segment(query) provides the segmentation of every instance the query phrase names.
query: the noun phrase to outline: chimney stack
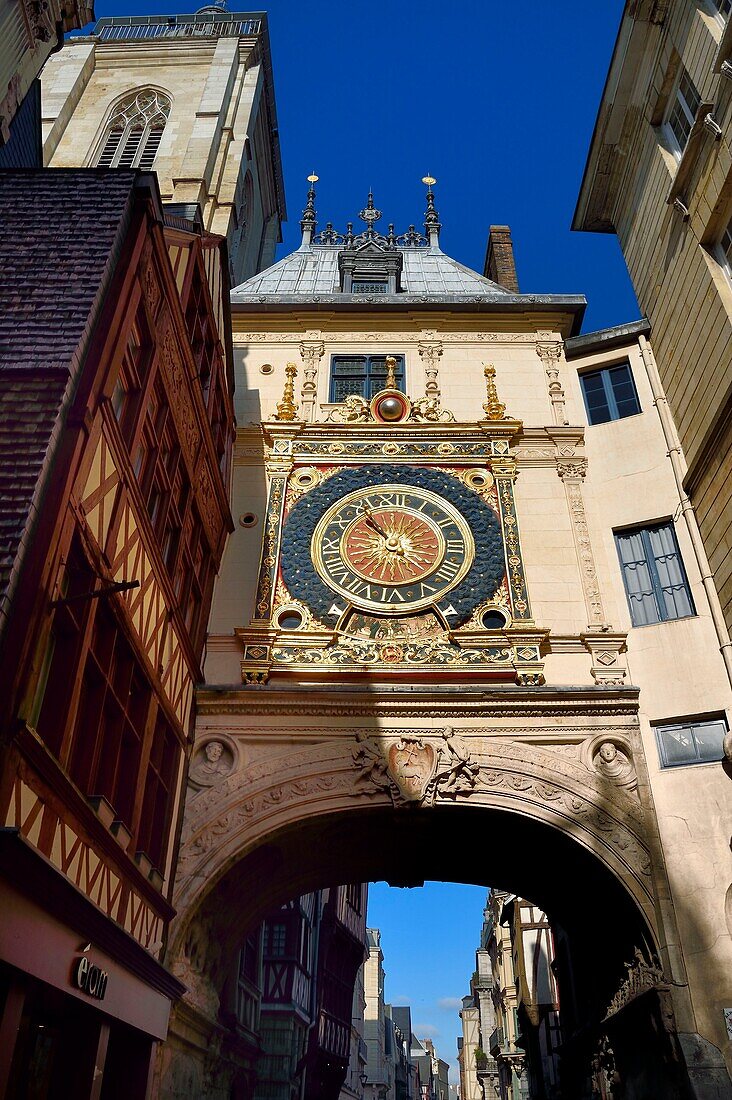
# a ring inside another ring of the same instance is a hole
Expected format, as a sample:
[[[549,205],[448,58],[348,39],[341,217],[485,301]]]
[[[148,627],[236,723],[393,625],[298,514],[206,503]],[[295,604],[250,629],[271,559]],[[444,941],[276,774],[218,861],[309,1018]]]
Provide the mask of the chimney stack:
[[[497,283],[505,289],[513,293],[519,293],[510,227],[506,225],[490,225],[483,275],[487,278]]]

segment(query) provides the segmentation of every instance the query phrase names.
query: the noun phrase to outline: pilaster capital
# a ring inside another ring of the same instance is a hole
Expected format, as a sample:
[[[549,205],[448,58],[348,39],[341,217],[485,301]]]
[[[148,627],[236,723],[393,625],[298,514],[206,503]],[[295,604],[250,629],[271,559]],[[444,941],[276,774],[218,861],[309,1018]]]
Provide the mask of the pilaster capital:
[[[305,340],[299,343],[300,354],[303,360],[314,359],[318,359],[323,356],[325,349],[324,341],[318,340]]]
[[[548,338],[549,334],[538,333],[535,348],[537,355],[546,363],[557,362],[562,357],[563,345],[561,341]],[[546,335],[546,339],[541,338]]]
[[[574,480],[581,481],[586,476],[587,468],[587,463],[585,459],[576,459],[569,462],[558,460],[556,464],[558,476],[564,481],[569,480]]]

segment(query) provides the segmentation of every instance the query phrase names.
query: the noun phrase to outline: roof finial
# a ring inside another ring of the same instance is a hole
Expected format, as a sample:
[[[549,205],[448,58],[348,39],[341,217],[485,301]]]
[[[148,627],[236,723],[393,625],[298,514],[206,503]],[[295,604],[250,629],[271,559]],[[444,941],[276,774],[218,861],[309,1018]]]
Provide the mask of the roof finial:
[[[294,363],[288,362],[285,369],[286,378],[283,390],[283,396],[281,401],[277,405],[277,410],[273,418],[278,421],[291,422],[297,419],[297,414],[298,406],[294,401],[294,379],[297,375],[297,369]]]
[[[370,189],[368,195],[366,207],[359,212],[359,218],[365,222],[367,226],[366,233],[368,237],[375,235],[374,224],[382,217],[382,212],[374,207],[373,191]]]
[[[316,226],[315,193],[315,184],[319,178],[313,171],[307,178],[310,184],[310,188],[307,195],[307,201],[300,224],[302,233],[302,247],[311,243]]]
[[[437,182],[435,178],[429,174],[422,178],[422,182],[427,186],[427,209],[425,213],[425,220],[424,225],[429,241],[430,247],[439,248],[439,235],[441,228],[441,224],[439,220],[439,216],[435,208],[433,187]]]

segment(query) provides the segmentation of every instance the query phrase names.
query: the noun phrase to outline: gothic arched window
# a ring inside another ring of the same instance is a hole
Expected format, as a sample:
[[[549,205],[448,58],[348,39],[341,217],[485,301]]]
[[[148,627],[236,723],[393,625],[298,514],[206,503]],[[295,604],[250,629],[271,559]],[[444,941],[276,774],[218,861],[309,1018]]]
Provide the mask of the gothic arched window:
[[[120,102],[114,110],[107,126],[105,138],[96,162],[98,167],[139,167],[145,170],[151,170],[168,119],[171,103],[168,97],[152,88],[145,88],[132,93]]]

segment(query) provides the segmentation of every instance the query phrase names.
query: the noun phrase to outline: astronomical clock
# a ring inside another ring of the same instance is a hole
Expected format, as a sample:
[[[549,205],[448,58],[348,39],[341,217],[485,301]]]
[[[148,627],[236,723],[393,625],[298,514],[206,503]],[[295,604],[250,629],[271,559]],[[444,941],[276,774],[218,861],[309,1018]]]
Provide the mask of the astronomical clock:
[[[542,683],[541,644],[545,634],[533,622],[525,583],[513,489],[516,470],[510,443],[521,427],[498,400],[492,367],[486,368],[487,396],[484,420],[459,425],[449,412],[427,398],[413,403],[390,383],[369,402],[355,394],[333,410],[329,423],[298,422],[292,396],[293,365],[276,418],[265,424],[269,493],[254,616],[249,627],[238,632],[243,649],[242,672],[244,682],[264,682],[279,675],[313,679],[367,672],[382,679],[439,678],[444,682],[477,677],[526,684]]]

